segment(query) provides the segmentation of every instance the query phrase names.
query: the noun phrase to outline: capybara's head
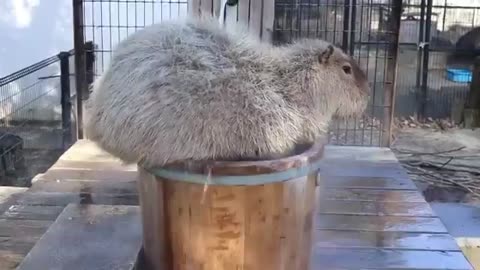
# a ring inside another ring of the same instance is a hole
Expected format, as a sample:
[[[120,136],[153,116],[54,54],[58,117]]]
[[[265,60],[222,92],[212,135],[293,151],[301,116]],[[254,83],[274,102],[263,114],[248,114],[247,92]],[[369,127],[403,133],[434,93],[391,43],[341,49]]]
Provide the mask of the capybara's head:
[[[319,106],[331,112],[334,116],[345,117],[350,117],[359,116],[363,114],[367,106],[370,96],[370,88],[367,76],[354,59],[339,48],[323,40],[306,39],[300,41],[294,46],[299,54],[297,55],[310,69],[306,77],[304,82],[314,98],[319,101]]]

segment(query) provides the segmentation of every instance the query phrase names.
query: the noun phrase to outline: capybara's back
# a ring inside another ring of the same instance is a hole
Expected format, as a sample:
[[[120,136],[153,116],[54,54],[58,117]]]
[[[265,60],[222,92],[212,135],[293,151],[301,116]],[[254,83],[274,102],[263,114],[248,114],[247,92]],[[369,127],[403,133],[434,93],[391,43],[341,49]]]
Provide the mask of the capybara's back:
[[[119,44],[114,53],[109,67],[94,85],[88,111],[86,126],[87,137],[96,142],[105,150],[127,162],[139,162],[146,166],[161,166],[169,162],[188,159],[199,160],[248,160],[277,158],[291,153],[296,145],[310,143],[324,132],[333,114],[348,115],[361,112],[366,106],[369,88],[365,75],[351,58],[330,44],[319,40],[302,42],[284,47],[274,47],[260,42],[241,32],[228,32],[212,20],[187,20],[164,23],[148,27],[133,34]]]
[[[276,82],[272,82],[265,71],[267,67],[261,64],[263,46],[257,45],[258,51],[249,49],[253,40],[231,36],[208,20],[199,24],[188,22],[173,22],[156,25],[134,34],[118,46],[108,69],[94,86],[90,103],[86,130],[88,138],[99,143],[101,147],[128,162],[143,162],[149,165],[161,165],[168,161],[191,159],[235,159],[262,157],[289,148],[300,133],[292,123],[300,122],[300,116],[294,112],[275,89]]]

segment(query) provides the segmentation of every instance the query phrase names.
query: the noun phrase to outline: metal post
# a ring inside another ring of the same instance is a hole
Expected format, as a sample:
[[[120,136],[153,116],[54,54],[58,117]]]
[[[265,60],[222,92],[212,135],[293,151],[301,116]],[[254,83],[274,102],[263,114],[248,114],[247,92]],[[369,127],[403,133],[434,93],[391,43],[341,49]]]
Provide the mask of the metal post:
[[[350,44],[349,48],[350,48],[349,54],[353,56],[354,55],[355,45],[355,39],[356,21],[356,8],[357,2],[356,0],[352,0],[351,5],[351,21],[350,40]]]
[[[470,91],[469,91],[465,105],[466,108],[475,108],[480,109],[479,104],[480,106],[480,56],[477,56],[474,61],[472,72],[472,80],[470,84]]]
[[[294,29],[294,35],[291,37],[295,37],[293,38],[297,39],[301,36],[302,26],[302,19],[301,8],[302,6],[300,1],[295,1],[295,6],[294,10],[295,12],[295,17],[291,19],[295,19],[296,27],[296,29]]]
[[[419,120],[422,121],[426,118],[426,111],[428,92],[427,94],[428,83],[429,61],[429,48],[431,28],[431,18],[432,12],[433,0],[427,0],[427,7],[425,27],[425,34],[423,46],[423,50],[422,73],[422,78],[420,96],[420,103]]]
[[[342,44],[342,48],[347,54],[349,51],[349,46],[348,48],[349,40],[350,20],[350,0],[344,0],[344,6],[343,25],[343,31]],[[335,32],[334,30],[334,34],[335,36]]]
[[[446,20],[447,8],[447,0],[445,0],[444,3],[443,18],[442,28],[442,32],[445,32],[445,24]],[[474,16],[473,18],[475,18]]]
[[[470,84],[470,90],[468,94],[467,99],[465,103],[465,108],[463,113],[464,127],[467,128],[475,128],[480,127],[480,57],[476,57],[473,65],[472,76],[472,80]]]
[[[75,61],[76,94],[77,124],[77,135],[78,139],[83,139],[83,94],[87,92],[86,81],[85,55],[84,42],[83,19],[83,0],[73,0],[73,9],[74,39]]]
[[[417,99],[418,103],[420,100],[421,82],[422,66],[423,52],[424,36],[425,38],[424,32],[425,18],[426,0],[421,0],[421,4],[420,21],[418,37],[417,50],[418,48],[417,56],[417,60],[416,81],[416,89]],[[418,107],[417,110],[417,117],[420,112],[420,107]]]
[[[95,76],[94,66],[95,60],[95,45],[92,40],[87,42],[86,41],[84,45],[85,67],[85,79],[87,88],[87,90],[89,85],[90,85],[94,82]],[[85,91],[82,97],[85,101],[86,100],[88,99],[90,95],[89,91]]]
[[[72,139],[71,128],[71,104],[70,100],[71,96],[70,87],[70,77],[69,62],[70,52],[61,52],[58,56],[60,60],[60,72],[61,98],[62,118],[63,148],[66,150],[70,144]]]
[[[382,140],[381,145],[388,148],[391,144],[392,134],[392,125],[394,113],[394,109],[397,71],[397,60],[399,44],[399,32],[401,20],[402,4],[402,0],[393,0],[393,4],[391,12],[389,27],[390,33],[389,43],[387,51],[387,69],[386,78],[384,86],[385,91],[384,98],[383,123],[385,128],[385,132],[382,136]]]

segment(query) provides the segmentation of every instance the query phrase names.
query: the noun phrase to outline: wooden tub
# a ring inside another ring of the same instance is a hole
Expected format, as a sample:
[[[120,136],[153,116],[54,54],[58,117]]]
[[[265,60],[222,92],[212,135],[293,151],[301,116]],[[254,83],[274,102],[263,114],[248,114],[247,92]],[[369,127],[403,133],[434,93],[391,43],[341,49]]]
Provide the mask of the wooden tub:
[[[318,178],[319,163],[323,155],[324,143],[319,142],[300,154],[277,160],[226,162],[186,162],[168,165],[162,168],[146,169],[139,166],[139,189],[143,223],[144,239],[144,261],[148,270],[308,270],[312,242],[315,189]]]

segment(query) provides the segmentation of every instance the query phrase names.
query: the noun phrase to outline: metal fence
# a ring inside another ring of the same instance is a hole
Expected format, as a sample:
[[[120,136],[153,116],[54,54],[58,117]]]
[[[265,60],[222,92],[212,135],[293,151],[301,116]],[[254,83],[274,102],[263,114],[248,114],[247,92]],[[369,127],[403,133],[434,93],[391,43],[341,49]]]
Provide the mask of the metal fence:
[[[99,76],[103,72],[111,57],[113,49],[117,43],[136,31],[146,26],[169,19],[187,15],[187,0],[74,0],[73,4],[74,22],[74,46],[76,53],[75,61],[76,77],[75,85],[77,89],[83,89],[78,94],[76,99],[77,107],[77,126],[82,127],[83,123],[83,101],[88,99],[90,86],[94,79]],[[79,139],[83,139],[83,131],[80,127],[77,133]]]
[[[449,0],[406,0],[401,22],[397,93],[395,109],[396,116],[406,116],[415,115],[421,118],[450,118],[458,123],[461,110],[466,101],[470,85],[470,72],[472,68],[474,47],[455,46],[462,36],[480,25],[480,1],[476,0],[464,2]],[[446,69],[464,69],[467,74],[456,78],[449,77]],[[480,32],[472,37],[480,39]]]
[[[69,74],[73,69],[71,65],[72,52],[63,52],[58,55],[51,57],[0,79],[0,185],[29,186],[32,177],[48,169],[71,144],[74,139],[72,135],[72,123],[71,119],[72,113],[70,101],[72,96],[69,88],[74,77]]]
[[[391,2],[380,3],[373,0],[247,0],[237,2],[233,16],[235,21],[248,22],[250,29],[257,24],[259,29],[252,29],[277,44],[281,44],[300,37],[318,37],[331,41],[340,46],[353,55],[368,73],[374,92],[366,118],[346,121],[337,119],[331,129],[330,142],[334,144],[369,145],[389,145],[390,140],[395,79],[395,69],[398,32],[398,23],[402,4],[401,0],[390,0]],[[160,0],[141,1],[137,0],[76,0],[74,6],[75,47],[77,54],[76,70],[83,71],[77,73],[76,88],[85,90],[78,102],[89,97],[85,63],[83,53],[87,51],[82,46],[86,39],[94,43],[93,49],[96,59],[94,73],[96,77],[101,74],[109,61],[115,45],[130,34],[143,27],[167,19],[188,16],[197,12],[206,12],[218,15],[220,8],[218,0],[203,1],[191,0],[164,1]],[[233,13],[231,7],[227,12]],[[79,118],[79,125],[83,122]]]

